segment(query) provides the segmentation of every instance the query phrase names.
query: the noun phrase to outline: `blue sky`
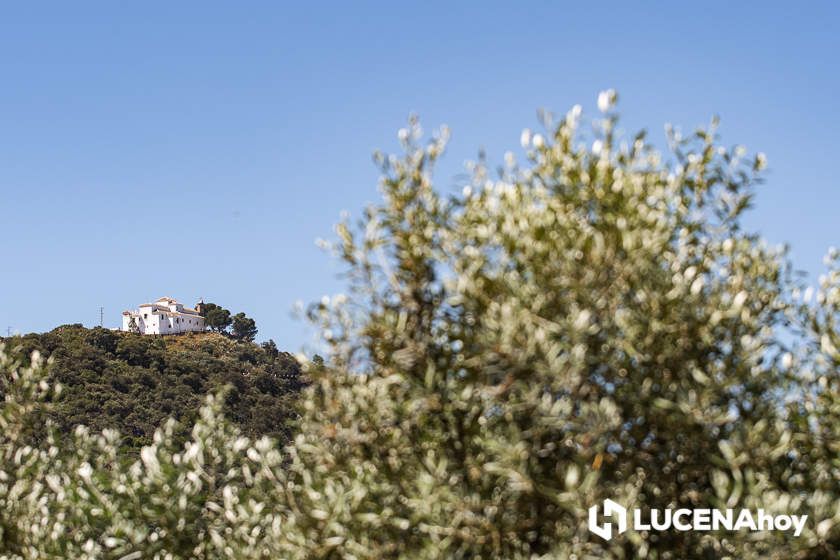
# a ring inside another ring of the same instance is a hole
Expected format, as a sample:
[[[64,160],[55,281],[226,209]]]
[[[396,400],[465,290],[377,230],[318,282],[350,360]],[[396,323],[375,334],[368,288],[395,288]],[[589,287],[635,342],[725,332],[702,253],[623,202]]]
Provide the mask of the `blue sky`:
[[[121,310],[166,294],[191,304],[200,296],[256,318],[261,339],[274,338],[283,349],[296,350],[312,339],[309,327],[289,315],[295,300],[311,301],[341,289],[336,263],[314,245],[317,237],[329,238],[342,209],[357,217],[364,205],[377,199],[377,171],[370,158],[373,149],[397,150],[396,133],[411,112],[419,114],[427,131],[445,122],[453,129],[452,143],[437,176],[440,189],[457,188],[463,163],[483,147],[494,162],[508,149],[517,151],[521,129],[538,126],[537,108],[564,112],[577,102],[592,116],[599,90],[617,88],[627,131],[645,126],[660,143],[666,121],[691,129],[721,115],[723,141],[767,153],[771,168],[747,223],[774,243],[790,242],[797,267],[818,275],[825,249],[840,242],[836,144],[840,82],[840,9],[830,4],[730,6],[728,2],[656,3],[332,3],[145,3],[126,8],[110,1],[0,7],[0,225],[4,242],[0,278],[0,329],[21,332],[48,330],[62,323],[98,324],[100,305],[105,308],[105,326],[118,326]]]

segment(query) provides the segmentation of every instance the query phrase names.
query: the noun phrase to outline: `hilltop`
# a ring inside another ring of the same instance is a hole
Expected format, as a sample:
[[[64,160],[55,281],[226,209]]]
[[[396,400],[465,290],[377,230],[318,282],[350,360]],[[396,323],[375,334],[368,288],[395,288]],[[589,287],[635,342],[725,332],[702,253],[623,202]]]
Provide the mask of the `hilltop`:
[[[11,337],[4,340],[8,349],[25,358],[35,349],[54,360],[49,372],[52,380],[62,384],[64,390],[46,413],[64,433],[83,423],[93,430],[117,428],[126,446],[137,449],[150,442],[155,429],[168,417],[177,419],[182,427],[180,434],[182,438],[194,421],[203,397],[226,386],[230,387],[225,400],[225,414],[248,436],[270,435],[284,441],[289,435],[289,424],[294,416],[293,405],[302,386],[299,365],[291,354],[279,351],[272,341],[259,345],[251,342],[234,340],[221,334],[208,332],[164,337],[142,335],[99,328],[88,329],[78,325],[65,325],[45,333]]]

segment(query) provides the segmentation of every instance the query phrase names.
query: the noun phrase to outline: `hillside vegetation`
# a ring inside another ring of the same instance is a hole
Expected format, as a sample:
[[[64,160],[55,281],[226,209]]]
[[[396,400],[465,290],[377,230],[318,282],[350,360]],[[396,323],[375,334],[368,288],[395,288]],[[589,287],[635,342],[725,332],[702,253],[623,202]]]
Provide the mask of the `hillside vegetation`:
[[[137,450],[151,442],[152,435],[164,419],[171,417],[179,421],[178,437],[184,438],[194,422],[204,396],[229,386],[224,402],[224,414],[246,434],[252,436],[270,435],[282,441],[288,437],[287,425],[292,415],[292,404],[301,387],[300,370],[294,356],[278,350],[273,341],[260,345],[235,340],[218,333],[191,333],[184,335],[163,337],[147,336],[98,328],[88,329],[78,325],[65,325],[43,334],[32,334],[6,339],[7,349],[18,349],[17,354],[28,357],[34,349],[53,359],[50,373],[51,381],[62,384],[62,391],[47,414],[65,434],[78,425],[85,425],[95,431],[116,427],[122,436],[122,443]],[[32,434],[36,437],[43,433],[41,423]]]

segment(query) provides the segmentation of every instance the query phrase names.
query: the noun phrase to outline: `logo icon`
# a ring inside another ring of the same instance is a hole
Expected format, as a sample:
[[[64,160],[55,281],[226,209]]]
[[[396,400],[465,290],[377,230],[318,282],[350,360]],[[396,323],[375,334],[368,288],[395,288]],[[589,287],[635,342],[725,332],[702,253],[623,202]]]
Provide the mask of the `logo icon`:
[[[603,503],[603,516],[616,518],[617,522],[617,534],[624,533],[627,529],[627,510],[616,502],[610,499],[606,499]],[[612,523],[608,522],[601,524],[598,523],[598,506],[595,505],[589,508],[589,521],[588,519],[589,530],[603,539],[609,541],[612,537]]]

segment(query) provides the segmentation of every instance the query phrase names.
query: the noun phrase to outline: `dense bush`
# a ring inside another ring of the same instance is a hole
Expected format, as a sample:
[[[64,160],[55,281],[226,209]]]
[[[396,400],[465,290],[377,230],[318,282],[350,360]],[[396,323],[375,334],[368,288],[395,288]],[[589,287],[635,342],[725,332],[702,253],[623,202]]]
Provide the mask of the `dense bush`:
[[[48,415],[62,433],[69,433],[78,425],[85,425],[95,433],[107,428],[118,429],[123,445],[137,453],[142,445],[148,445],[154,432],[168,416],[180,421],[174,433],[181,441],[188,435],[204,397],[230,384],[224,411],[245,434],[254,437],[266,435],[285,440],[289,434],[289,423],[295,415],[294,408],[301,387],[300,368],[293,355],[279,352],[273,344],[266,348],[247,342],[238,343],[218,334],[198,333],[174,337],[156,337],[112,331],[100,328],[86,329],[78,325],[67,325],[43,334],[33,334],[7,339],[7,346],[16,348],[19,355],[27,355],[36,350],[53,358],[49,381],[61,383],[64,391],[49,408]]]
[[[34,448],[19,437],[52,391],[37,368],[19,367],[3,357],[6,379],[0,483],[0,539],[6,557],[43,558],[810,558],[836,557],[840,548],[840,432],[840,334],[840,267],[833,253],[816,293],[797,284],[783,248],[770,248],[740,225],[765,158],[719,147],[713,128],[684,138],[672,133],[670,155],[663,159],[640,135],[625,141],[615,133],[614,93],[601,94],[594,138],[578,132],[579,107],[541,134],[522,133],[529,161],[521,167],[509,155],[498,179],[491,179],[483,161],[472,166],[473,180],[458,197],[444,198],[432,187],[432,166],[444,149],[445,134],[421,146],[417,124],[399,133],[407,151],[402,158],[382,157],[384,203],[368,209],[358,228],[340,224],[337,251],[349,268],[350,294],[325,299],[310,310],[332,352],[309,371],[314,382],[305,390],[299,432],[281,457],[270,440],[248,441],[221,415],[218,399],[210,399],[185,446],[176,444],[168,424],[130,467],[115,445],[117,435],[77,429],[72,438],[51,438]],[[627,532],[607,543],[586,530],[586,509],[606,498],[643,507],[743,507],[810,516],[804,533],[796,539],[789,533]],[[140,369],[161,363],[153,351],[140,352],[126,344],[114,348]]]

